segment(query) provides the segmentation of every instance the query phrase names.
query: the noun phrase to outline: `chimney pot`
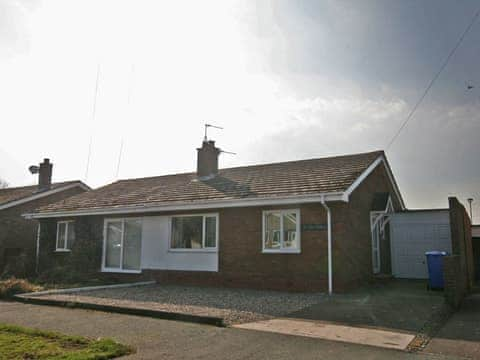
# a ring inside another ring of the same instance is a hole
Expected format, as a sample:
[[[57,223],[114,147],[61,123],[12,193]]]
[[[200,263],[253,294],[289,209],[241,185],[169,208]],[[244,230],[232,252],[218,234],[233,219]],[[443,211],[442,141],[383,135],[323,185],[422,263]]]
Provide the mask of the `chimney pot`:
[[[51,164],[49,159],[45,158],[41,164],[40,162],[39,171],[39,176],[38,187],[39,191],[42,191],[50,189],[51,185],[52,170],[53,164]]]

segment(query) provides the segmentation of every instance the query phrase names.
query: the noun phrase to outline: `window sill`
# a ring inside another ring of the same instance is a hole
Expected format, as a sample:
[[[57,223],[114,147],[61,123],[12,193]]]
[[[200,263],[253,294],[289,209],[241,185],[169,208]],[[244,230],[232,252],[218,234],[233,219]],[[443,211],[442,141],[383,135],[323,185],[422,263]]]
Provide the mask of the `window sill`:
[[[116,269],[106,268],[102,268],[101,272],[112,273],[122,273],[139,274],[143,272],[140,270],[130,270]]]
[[[57,249],[53,252],[58,253],[69,253],[72,251],[69,249]]]
[[[262,252],[264,254],[300,254],[301,252],[302,251],[298,249],[292,250],[283,249],[279,250],[273,250],[263,249]]]
[[[216,249],[211,248],[213,249],[169,249],[168,252],[173,253],[217,253],[218,251],[218,249],[214,248]]]

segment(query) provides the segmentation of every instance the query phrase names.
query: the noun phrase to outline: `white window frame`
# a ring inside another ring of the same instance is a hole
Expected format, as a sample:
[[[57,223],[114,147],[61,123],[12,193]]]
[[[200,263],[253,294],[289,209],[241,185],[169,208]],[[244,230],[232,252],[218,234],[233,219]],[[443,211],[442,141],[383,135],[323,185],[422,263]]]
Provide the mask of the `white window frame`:
[[[74,223],[74,220],[65,220],[61,221],[58,221],[57,224],[56,237],[56,241],[55,252],[69,252],[72,250],[69,248],[68,239],[68,228],[70,223]],[[65,224],[65,237],[64,246],[65,247],[61,248],[58,246],[59,240],[59,232],[60,224]]]
[[[300,209],[290,209],[268,210],[264,210],[262,213],[262,253],[276,253],[297,254],[301,253],[301,224]],[[271,249],[265,248],[265,240],[266,220],[266,216],[270,214],[281,214],[280,229],[280,237],[281,249]],[[284,214],[291,214],[296,213],[297,224],[296,225],[296,229],[298,248],[284,248],[283,245],[284,244],[283,217]]]
[[[219,244],[219,213],[195,213],[193,214],[185,214],[175,215],[169,216],[168,221],[169,226],[168,247],[168,252],[181,252],[210,253],[214,253],[218,252]],[[172,248],[172,219],[182,217],[202,217],[202,249],[180,248]],[[206,248],[205,246],[206,218],[209,217],[215,217],[216,221],[216,226],[215,247],[210,247]]]
[[[112,218],[104,219],[103,239],[102,254],[102,265],[101,272],[125,273],[129,273],[138,274],[142,272],[141,265],[141,251],[143,240],[143,225],[142,228],[142,237],[140,240],[140,270],[123,269],[123,261],[124,243],[125,221],[132,220],[139,220],[143,223],[143,218],[137,217],[127,217],[125,218]],[[105,266],[106,258],[107,229],[109,222],[122,222],[121,250],[120,248],[120,267],[116,268],[110,268]]]

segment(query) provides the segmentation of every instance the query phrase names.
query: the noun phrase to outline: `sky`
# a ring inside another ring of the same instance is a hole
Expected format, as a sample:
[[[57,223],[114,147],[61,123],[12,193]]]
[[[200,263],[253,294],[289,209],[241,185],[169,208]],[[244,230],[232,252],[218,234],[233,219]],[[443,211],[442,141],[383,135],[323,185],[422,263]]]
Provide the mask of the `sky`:
[[[413,117],[390,148],[386,147],[445,59],[480,6],[477,0],[442,1],[438,0],[292,1],[278,0],[239,1],[235,0],[203,1],[136,1],[2,0],[0,6],[0,176],[12,186],[32,184],[38,179],[26,169],[48,157],[54,163],[53,181],[80,179],[94,188],[124,178],[151,176],[196,170],[196,148],[201,145],[204,123],[220,125],[224,130],[210,129],[208,135],[221,148],[237,155],[221,154],[220,167],[293,160],[384,149],[408,208],[448,207],[447,196],[457,196],[464,204],[469,197],[474,198],[474,221],[480,224],[480,20],[475,23]],[[95,102],[97,72],[98,90]]]

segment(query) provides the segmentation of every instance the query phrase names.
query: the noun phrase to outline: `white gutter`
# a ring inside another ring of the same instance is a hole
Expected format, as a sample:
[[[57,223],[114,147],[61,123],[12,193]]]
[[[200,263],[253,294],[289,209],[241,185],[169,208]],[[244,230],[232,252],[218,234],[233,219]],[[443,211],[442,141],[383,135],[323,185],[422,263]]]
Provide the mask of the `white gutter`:
[[[391,170],[387,164],[385,156],[381,156],[375,160],[349,187],[344,194],[344,201],[348,202],[349,197],[354,190],[374,171],[377,166],[381,164],[383,165],[393,189],[403,211],[406,208],[404,202],[397,185],[392,174]]]
[[[327,221],[328,243],[328,289],[329,295],[332,295],[333,291],[333,280],[332,257],[332,229],[331,210],[327,205],[324,198],[321,201],[322,206],[326,209],[327,213]]]
[[[33,213],[22,214],[24,217],[30,219],[59,217],[74,216],[127,214],[161,212],[169,211],[207,209],[256,206],[277,205],[283,205],[303,203],[317,203],[324,200],[329,201],[345,201],[342,192],[333,192],[335,193],[315,194],[277,197],[271,198],[255,198],[202,201],[193,201],[158,204],[154,206],[144,204],[131,206],[116,207],[92,209],[81,210]]]

